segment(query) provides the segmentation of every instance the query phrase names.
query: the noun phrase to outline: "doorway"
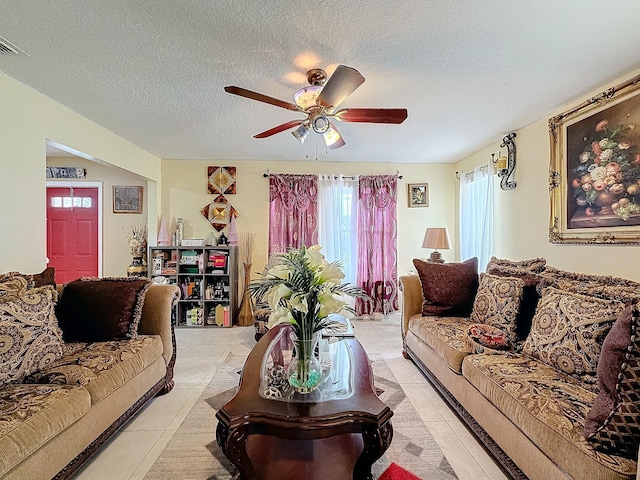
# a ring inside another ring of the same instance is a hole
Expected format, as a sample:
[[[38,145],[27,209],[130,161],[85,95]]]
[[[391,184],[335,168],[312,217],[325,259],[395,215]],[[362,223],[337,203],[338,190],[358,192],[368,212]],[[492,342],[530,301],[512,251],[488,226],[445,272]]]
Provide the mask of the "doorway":
[[[47,222],[47,265],[56,268],[56,283],[65,283],[80,277],[98,277],[102,275],[102,184],[98,182],[47,182],[46,208]]]

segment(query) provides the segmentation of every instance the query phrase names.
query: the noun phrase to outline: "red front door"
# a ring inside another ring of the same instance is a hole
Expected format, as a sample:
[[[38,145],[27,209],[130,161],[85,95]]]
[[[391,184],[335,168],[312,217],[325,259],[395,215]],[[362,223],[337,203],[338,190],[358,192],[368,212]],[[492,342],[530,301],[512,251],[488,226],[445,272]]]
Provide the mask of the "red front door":
[[[49,265],[55,268],[56,283],[66,283],[79,277],[88,276],[96,277],[98,273],[98,188],[47,187],[47,255],[49,259]]]

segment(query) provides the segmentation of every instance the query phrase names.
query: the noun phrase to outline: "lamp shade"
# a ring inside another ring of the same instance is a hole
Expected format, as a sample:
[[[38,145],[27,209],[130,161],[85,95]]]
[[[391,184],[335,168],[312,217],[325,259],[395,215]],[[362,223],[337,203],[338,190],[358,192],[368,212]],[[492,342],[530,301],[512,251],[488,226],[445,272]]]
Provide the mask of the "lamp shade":
[[[447,228],[427,228],[425,234],[422,246],[423,248],[444,249],[451,249],[451,244]]]

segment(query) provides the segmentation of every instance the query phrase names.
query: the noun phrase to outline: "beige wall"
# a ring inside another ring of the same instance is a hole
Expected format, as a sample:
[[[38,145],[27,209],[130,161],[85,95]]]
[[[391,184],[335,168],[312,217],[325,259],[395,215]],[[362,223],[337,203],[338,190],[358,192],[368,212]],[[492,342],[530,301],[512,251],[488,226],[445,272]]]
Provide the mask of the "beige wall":
[[[237,220],[238,232],[256,232],[256,242],[253,254],[253,273],[261,271],[266,262],[268,245],[268,179],[263,177],[268,168],[271,173],[329,173],[349,175],[360,174],[395,174],[397,169],[403,177],[398,183],[398,271],[402,275],[412,268],[413,257],[427,257],[430,253],[420,248],[426,227],[448,227],[454,236],[456,228],[454,221],[456,180],[453,165],[395,164],[369,163],[344,163],[316,161],[284,162],[232,161],[226,163],[196,160],[162,160],[162,200],[161,213],[175,226],[175,217],[183,217],[185,221],[185,238],[207,238],[213,230],[205,218],[200,214],[200,210],[215,197],[207,193],[207,166],[212,165],[224,166],[228,165],[237,167],[237,194],[226,197],[239,213]],[[426,183],[430,184],[430,206],[423,208],[407,208],[407,183]],[[454,260],[454,251],[443,251],[446,260]]]
[[[570,107],[577,105],[591,96],[585,96],[525,128],[516,132],[515,140],[517,157],[516,175],[517,187],[509,192],[500,189],[496,179],[496,190],[495,197],[496,205],[495,256],[517,260],[535,257],[545,257],[549,265],[564,269],[588,273],[613,275],[640,281],[640,270],[637,265],[640,258],[640,246],[549,244],[548,236],[550,209],[550,202],[548,190],[548,178],[550,155],[550,144],[547,126],[548,119]],[[501,138],[496,143],[464,159],[456,165],[456,169],[467,171],[490,160],[492,153],[499,153]],[[631,74],[593,92],[597,93],[633,75]],[[507,150],[502,148],[503,154]]]
[[[78,157],[48,157],[46,162],[47,166],[83,167],[86,171],[86,178],[77,180],[65,179],[48,179],[48,183],[53,184],[62,181],[66,183],[100,182],[102,186],[103,221],[102,225],[103,267],[102,276],[126,276],[126,269],[131,261],[130,251],[127,245],[127,239],[125,231],[130,233],[132,224],[146,225],[147,221],[147,204],[144,199],[148,193],[146,179],[121,168],[101,164]],[[141,214],[129,214],[113,213],[113,185],[143,186],[143,210]]]
[[[4,204],[0,210],[0,223],[2,230],[0,237],[0,271],[19,270],[26,272],[39,272],[46,266],[45,177],[46,156],[45,149],[47,140],[52,140],[84,153],[97,161],[123,168],[149,180],[148,189],[153,201],[149,202],[149,217],[155,228],[155,219],[157,215],[158,191],[156,184],[160,179],[160,159],[60,104],[13,79],[0,73],[0,156],[0,190]]]

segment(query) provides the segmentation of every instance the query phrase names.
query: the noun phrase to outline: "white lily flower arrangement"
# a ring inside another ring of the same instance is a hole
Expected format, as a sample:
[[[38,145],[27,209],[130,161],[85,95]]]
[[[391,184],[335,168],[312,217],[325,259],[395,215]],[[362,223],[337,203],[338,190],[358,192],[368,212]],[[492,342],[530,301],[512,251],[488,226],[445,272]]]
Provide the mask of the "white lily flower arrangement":
[[[321,246],[316,245],[306,248],[292,249],[285,253],[277,255],[275,265],[247,287],[254,298],[268,301],[271,312],[267,326],[271,328],[282,323],[290,323],[299,340],[310,340],[313,334],[331,325],[329,315],[353,310],[344,300],[345,296],[366,298],[364,291],[358,287],[342,282],[345,276],[339,261],[328,262],[321,253]]]

